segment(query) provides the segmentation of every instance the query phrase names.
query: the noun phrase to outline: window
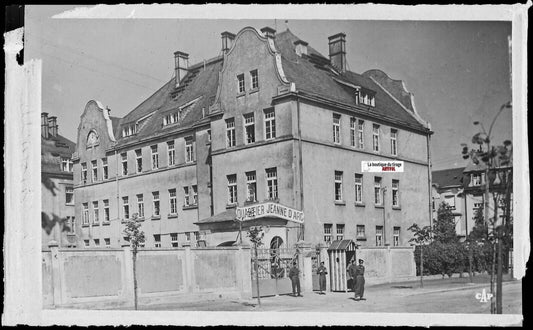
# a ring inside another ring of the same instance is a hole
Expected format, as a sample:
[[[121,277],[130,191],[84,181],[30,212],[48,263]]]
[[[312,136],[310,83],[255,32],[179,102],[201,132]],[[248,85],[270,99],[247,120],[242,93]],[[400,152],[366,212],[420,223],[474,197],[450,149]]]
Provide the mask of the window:
[[[177,212],[177,204],[176,193],[176,189],[170,189],[169,192],[170,211],[171,214],[176,214]]]
[[[362,199],[363,183],[363,176],[360,174],[355,174],[355,202],[358,203],[363,203]]]
[[[445,203],[447,203],[449,207],[453,210],[455,210],[455,196],[453,195],[446,195],[444,198]]]
[[[144,213],[145,215],[144,208],[144,204],[143,195],[138,193],[137,198],[138,214],[139,218],[144,218]]]
[[[98,177],[98,171],[97,162],[98,161],[94,160],[92,162],[91,160],[92,172],[92,182],[96,182]]]
[[[152,192],[153,200],[153,215],[155,216],[159,216],[160,214],[160,205],[159,196],[159,192]]]
[[[107,156],[106,158],[102,158],[102,162],[103,176],[103,180],[107,180],[109,178],[108,165],[108,161]]]
[[[257,201],[256,196],[256,186],[257,188],[256,179],[256,173],[257,172],[253,171],[252,172],[248,172],[246,173],[247,183],[247,201],[252,202],[253,202]]]
[[[74,204],[74,196],[73,187],[71,186],[65,186],[65,203],[70,205]]]
[[[382,246],[383,244],[383,226],[376,226],[376,246]]]
[[[158,156],[158,149],[157,145],[153,145],[155,146],[151,146],[151,155],[152,165],[152,169],[156,169],[159,167]]]
[[[255,89],[259,88],[258,77],[258,71],[256,70],[252,70],[251,72],[250,70],[251,82],[251,86],[252,90]]]
[[[211,134],[211,130],[207,130],[207,139],[210,144],[211,141],[211,137],[212,139]]]
[[[90,241],[87,239],[84,240],[84,245],[85,247],[89,247],[90,245]]]
[[[190,242],[191,238],[190,232],[185,232],[184,235],[185,233],[185,238],[186,242]]]
[[[245,85],[244,74],[241,74],[237,76],[238,88],[238,93],[244,93],[245,91]]]
[[[99,208],[98,201],[94,201],[93,204],[93,224],[99,224]]]
[[[122,133],[123,137],[132,136],[130,135],[136,134],[137,128],[137,124],[132,124],[123,128],[123,129]]]
[[[167,141],[168,157],[168,165],[170,166],[175,165],[175,148],[174,141],[169,141],[168,143]]]
[[[361,149],[365,148],[364,147],[364,121],[362,120],[358,120],[358,147]]]
[[[141,149],[137,149],[136,151],[135,149],[136,157],[136,167],[137,173],[141,173],[143,169],[142,158],[142,151]]]
[[[471,175],[471,186],[478,186],[482,185],[483,181],[482,178],[482,174],[480,173],[474,173],[472,174]]]
[[[105,199],[107,200],[103,200],[104,208],[104,217],[103,222],[105,223],[109,223],[110,219],[109,200]]]
[[[129,219],[129,201],[127,195],[126,197],[122,197],[123,203],[123,211],[124,219]]]
[[[163,119],[163,126],[166,126],[178,122],[180,118],[180,112],[178,111],[179,112],[170,113],[165,115]]]
[[[192,195],[193,199],[193,204],[196,205],[198,204],[198,200],[197,185],[193,185],[192,187],[193,197]]]
[[[185,139],[185,146],[186,158],[186,162],[191,162],[194,160],[193,153],[194,152],[193,147],[193,141],[192,137],[189,137]]]
[[[395,207],[400,207],[399,192],[399,180],[392,180],[392,206]]]
[[[184,192],[184,205],[186,206],[190,206],[190,197],[189,188],[190,187],[186,186],[184,188],[183,186]]]
[[[195,240],[197,243],[200,239],[200,233],[197,231],[194,232]]]
[[[324,224],[324,242],[328,245],[330,244],[332,240],[331,241],[332,228],[332,224]]]
[[[340,144],[340,120],[341,116],[337,114],[333,114],[333,142],[337,144]]]
[[[265,110],[264,113],[265,134],[265,139],[267,140],[274,139],[276,136],[275,117],[275,113],[273,109],[269,110]]]
[[[87,181],[87,165],[86,163],[82,163],[81,166],[82,166],[81,175],[81,179],[83,183],[86,183]]]
[[[363,104],[371,106],[375,106],[375,97],[369,94],[362,92],[361,93],[359,98],[359,102]]]
[[[334,180],[335,178],[335,201],[342,201],[342,179],[343,173],[340,171],[335,171]]]
[[[356,119],[354,118],[350,118],[350,145],[353,147],[357,146],[356,145]]]
[[[235,138],[235,123],[234,118],[232,118],[226,120],[226,146],[229,147],[234,147],[236,143]]]
[[[121,155],[122,171],[122,175],[125,176],[128,174],[127,154],[128,153],[122,153]]]
[[[343,224],[337,224],[336,227],[336,234],[337,232],[336,240],[343,240],[344,238],[344,233],[345,225]]]
[[[397,155],[397,136],[398,134],[396,129],[391,129],[391,154],[393,155]]]
[[[382,200],[381,195],[382,197],[381,184],[381,177],[375,177],[374,180],[374,189],[375,203],[376,205],[380,205],[382,204]]]
[[[237,189],[236,176],[235,174],[233,175],[229,175],[227,176],[228,184],[228,204],[236,204],[237,202]]]
[[[366,239],[365,228],[365,226],[363,225],[357,225],[356,228],[356,238],[359,239]]]
[[[161,247],[161,235],[159,234],[155,234],[153,235],[154,239],[154,247],[159,248]]]
[[[82,214],[82,224],[85,225],[89,225],[89,208],[88,203],[83,203],[82,206],[83,207]]]
[[[61,170],[67,172],[72,172],[73,168],[73,163],[71,159],[66,157],[61,157]]]
[[[110,245],[110,238],[104,238],[104,242],[106,247],[109,247]]]
[[[380,126],[376,124],[373,124],[373,151],[378,152],[379,152],[379,130]]]
[[[96,247],[100,246],[100,240],[98,239],[94,239],[94,244]]]
[[[267,198],[270,199],[277,199],[278,197],[278,186],[277,173],[277,169],[275,168],[269,168],[271,169],[266,169],[267,189]]]
[[[67,223],[69,227],[68,229],[68,233],[70,234],[74,234],[75,232],[75,217],[73,216],[67,216]]]
[[[255,133],[254,114],[252,113],[244,115],[244,123],[245,143],[247,144],[254,143],[255,141]]]
[[[178,234],[176,233],[170,233],[171,241],[171,245],[172,247],[176,247],[180,246],[178,244]]]
[[[393,230],[393,246],[399,246],[400,240],[400,227],[394,227]]]

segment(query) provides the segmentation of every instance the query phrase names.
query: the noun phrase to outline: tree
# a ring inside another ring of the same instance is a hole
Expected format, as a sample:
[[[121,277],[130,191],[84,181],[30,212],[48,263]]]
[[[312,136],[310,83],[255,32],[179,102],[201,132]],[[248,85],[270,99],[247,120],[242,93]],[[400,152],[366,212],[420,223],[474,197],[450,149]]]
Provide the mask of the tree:
[[[439,207],[437,214],[437,219],[434,223],[433,234],[433,240],[443,243],[456,243],[459,239],[455,228],[456,226],[455,217],[452,212],[452,208],[445,202],[442,202]]]
[[[255,258],[254,267],[256,278],[258,304],[261,305],[260,299],[259,284],[259,273],[258,256],[257,247],[263,245],[262,240],[264,236],[264,230],[262,226],[253,226],[248,229],[247,236],[254,245],[254,250]]]
[[[431,226],[425,226],[421,228],[418,224],[414,223],[407,229],[413,232],[413,238],[410,239],[409,242],[414,242],[420,246],[420,273],[421,287],[423,287],[423,246],[429,242],[431,238]]]
[[[124,219],[125,227],[123,234],[125,235],[125,239],[130,243],[132,254],[133,276],[134,286],[134,302],[135,310],[137,310],[138,302],[137,286],[136,265],[136,260],[137,256],[138,248],[141,244],[145,242],[145,237],[144,232],[140,229],[141,223],[138,219],[138,214],[134,213],[130,219]]]
[[[476,121],[472,124],[480,126],[481,130],[472,137],[472,143],[478,147],[469,149],[468,144],[462,143],[462,148],[463,159],[470,159],[475,164],[484,164],[485,179],[484,190],[484,207],[485,213],[483,218],[491,224],[491,232],[489,232],[489,237],[495,237],[497,243],[498,269],[498,279],[496,297],[496,309],[492,300],[491,303],[491,312],[501,314],[502,310],[502,261],[502,238],[509,235],[510,212],[507,212],[505,222],[499,228],[495,228],[495,224],[498,219],[497,215],[500,195],[502,191],[495,188],[495,181],[497,177],[500,183],[499,187],[505,187],[505,204],[509,205],[510,194],[508,189],[510,180],[510,172],[506,169],[512,167],[512,142],[508,140],[504,141],[503,145],[497,146],[491,145],[491,137],[492,129],[498,117],[504,109],[512,109],[511,103],[507,102],[501,106],[498,112],[492,121],[488,132],[480,121]],[[494,217],[489,219],[489,192],[492,190],[493,195],[494,207]],[[491,294],[493,291],[494,281],[493,276],[496,263],[496,249],[493,249],[493,255],[491,277]]]

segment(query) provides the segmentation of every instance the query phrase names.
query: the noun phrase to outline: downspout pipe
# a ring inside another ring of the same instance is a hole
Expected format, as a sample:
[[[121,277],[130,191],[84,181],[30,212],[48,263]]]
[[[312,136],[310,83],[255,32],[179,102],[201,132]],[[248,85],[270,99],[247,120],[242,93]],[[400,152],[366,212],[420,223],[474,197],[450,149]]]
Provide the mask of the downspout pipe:
[[[299,156],[299,178],[300,200],[300,207],[303,212],[304,204],[303,181],[303,171],[302,148],[301,128],[300,113],[300,108],[299,91],[296,92],[297,116],[298,142]],[[305,224],[301,223],[301,231],[300,236],[301,240],[304,240]]]
[[[431,230],[433,226],[432,219],[432,178],[431,167],[432,169],[431,154],[430,146],[431,140],[431,126],[429,122],[427,124],[428,129],[427,138],[427,153],[428,175],[428,197],[429,222],[430,228]]]

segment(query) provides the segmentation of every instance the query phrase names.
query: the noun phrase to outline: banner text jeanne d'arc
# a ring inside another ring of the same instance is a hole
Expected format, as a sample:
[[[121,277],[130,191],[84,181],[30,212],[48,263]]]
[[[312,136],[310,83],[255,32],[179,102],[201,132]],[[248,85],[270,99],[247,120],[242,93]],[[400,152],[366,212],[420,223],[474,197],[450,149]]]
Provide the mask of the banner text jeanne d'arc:
[[[245,207],[238,207],[236,210],[236,218],[242,221],[247,220],[251,220],[268,216],[281,218],[289,221],[293,221],[299,223],[304,223],[304,212],[297,210],[272,202],[268,202],[266,203],[258,204]]]

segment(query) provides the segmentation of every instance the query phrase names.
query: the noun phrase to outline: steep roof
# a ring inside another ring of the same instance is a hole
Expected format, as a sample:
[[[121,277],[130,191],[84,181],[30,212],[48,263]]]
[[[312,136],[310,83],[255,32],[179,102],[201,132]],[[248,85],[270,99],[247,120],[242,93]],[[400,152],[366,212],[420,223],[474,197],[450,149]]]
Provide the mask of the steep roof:
[[[296,55],[294,41],[301,40],[288,29],[276,35],[275,43],[282,56],[282,64],[285,74],[289,81],[295,82],[297,89],[315,95],[353,106],[360,113],[372,114],[416,129],[424,129],[423,125],[414,117],[414,111],[407,91],[403,89],[401,81],[393,80],[380,70],[370,70],[362,74],[356,73],[348,70],[337,75],[331,71],[331,65],[328,59],[311,47],[307,47],[307,56],[301,56]],[[356,106],[355,90],[349,86],[351,84],[375,92],[375,107],[362,106]]]
[[[71,158],[73,153],[75,152],[76,144],[63,136],[58,134],[59,135],[55,136],[50,135],[47,139],[41,137],[41,171],[48,173],[66,173],[61,171],[61,157],[67,158]]]
[[[439,188],[459,186],[463,186],[463,173],[466,167],[461,167],[459,168],[454,168],[435,171],[432,171],[432,180],[434,184],[438,185]]]

